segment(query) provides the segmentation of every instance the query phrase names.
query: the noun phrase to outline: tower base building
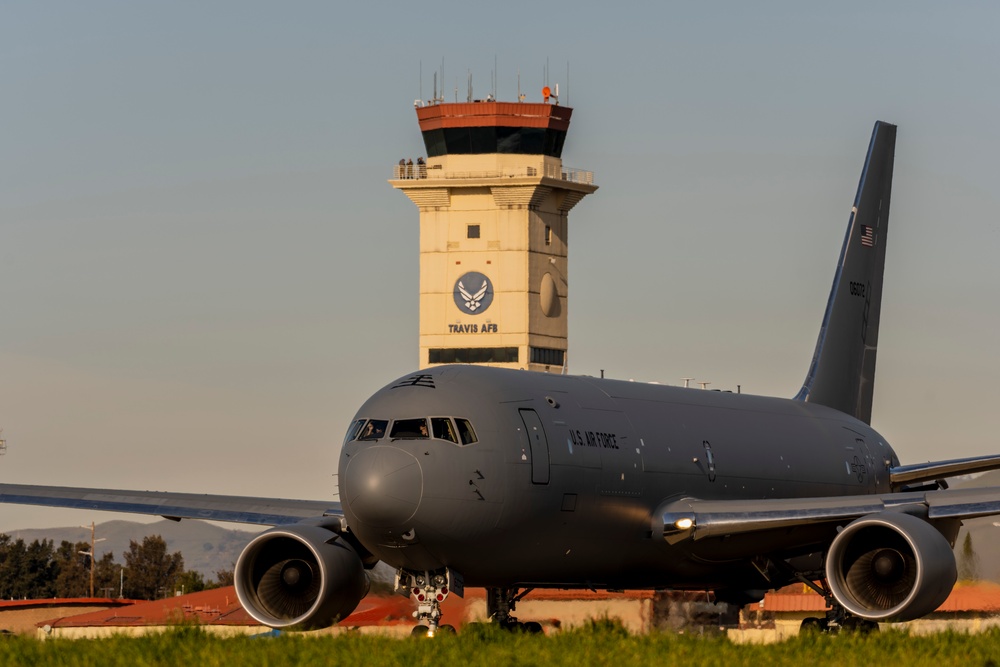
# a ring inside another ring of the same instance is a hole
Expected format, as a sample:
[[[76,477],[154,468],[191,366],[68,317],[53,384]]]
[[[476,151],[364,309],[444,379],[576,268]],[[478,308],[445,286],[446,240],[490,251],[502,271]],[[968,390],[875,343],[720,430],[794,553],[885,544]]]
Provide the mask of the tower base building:
[[[467,363],[564,373],[568,359],[568,213],[583,197],[595,191],[592,172],[564,168],[560,157],[573,109],[551,104],[485,102],[441,103],[415,108],[428,156],[415,164],[401,160],[390,184],[403,192],[418,206],[420,219],[419,336],[420,368],[451,363]]]

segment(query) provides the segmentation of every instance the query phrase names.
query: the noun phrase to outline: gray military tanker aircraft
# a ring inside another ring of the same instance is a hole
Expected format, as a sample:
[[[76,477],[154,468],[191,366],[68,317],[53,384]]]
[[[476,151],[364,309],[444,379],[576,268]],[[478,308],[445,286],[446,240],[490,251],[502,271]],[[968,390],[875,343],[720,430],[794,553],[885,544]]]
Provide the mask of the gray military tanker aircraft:
[[[208,519],[274,526],[251,541],[236,563],[235,582],[240,602],[255,619],[274,628],[320,628],[347,616],[368,592],[368,572],[379,560],[396,569],[396,590],[416,600],[419,634],[438,631],[442,599],[469,586],[486,587],[489,617],[507,627],[520,627],[510,612],[530,588],[693,589],[714,591],[716,600],[741,603],[760,599],[765,591],[799,580],[824,595],[831,609],[825,618],[805,621],[813,627],[872,629],[880,621],[904,621],[927,615],[945,600],[957,579],[953,545],[962,519],[1000,513],[1000,488],[949,490],[943,478],[1000,467],[1000,455],[903,466],[885,439],[870,426],[896,128],[878,121],[874,129],[813,358],[803,386],[793,400],[649,384],[462,365],[438,366],[396,379],[364,402],[348,430],[339,460],[341,503],[331,502],[2,484],[0,502],[157,514],[172,519]]]

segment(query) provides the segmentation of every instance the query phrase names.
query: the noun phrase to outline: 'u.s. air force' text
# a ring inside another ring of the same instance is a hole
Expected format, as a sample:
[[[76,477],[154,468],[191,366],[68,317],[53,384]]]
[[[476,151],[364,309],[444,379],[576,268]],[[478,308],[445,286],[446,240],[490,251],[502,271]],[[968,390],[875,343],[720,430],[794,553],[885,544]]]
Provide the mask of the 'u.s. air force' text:
[[[609,433],[569,429],[570,436],[573,446],[590,447],[609,449],[619,449],[617,442],[617,437],[614,433]]]

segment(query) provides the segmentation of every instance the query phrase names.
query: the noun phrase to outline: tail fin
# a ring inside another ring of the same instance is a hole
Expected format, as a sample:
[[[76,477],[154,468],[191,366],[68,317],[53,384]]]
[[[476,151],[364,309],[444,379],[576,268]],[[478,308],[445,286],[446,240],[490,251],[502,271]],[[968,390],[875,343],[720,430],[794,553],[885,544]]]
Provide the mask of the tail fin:
[[[896,126],[879,121],[875,125],[814,354],[805,382],[796,399],[832,407],[867,423],[871,421],[875,369],[894,156]]]

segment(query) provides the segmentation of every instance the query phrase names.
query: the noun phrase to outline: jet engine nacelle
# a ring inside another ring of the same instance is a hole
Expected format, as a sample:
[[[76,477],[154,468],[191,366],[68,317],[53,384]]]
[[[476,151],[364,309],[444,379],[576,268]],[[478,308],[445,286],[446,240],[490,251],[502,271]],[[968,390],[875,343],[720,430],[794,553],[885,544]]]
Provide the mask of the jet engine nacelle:
[[[236,563],[234,576],[237,595],[244,609],[257,621],[274,628],[297,627],[301,629],[315,629],[327,627],[349,615],[369,590],[369,581],[360,557],[352,546],[339,535],[319,526],[295,525],[271,529],[258,536],[247,545]]]
[[[871,621],[909,621],[930,613],[943,603],[951,591],[957,578],[956,562],[949,541],[929,523],[917,517],[902,513],[882,512],[857,519],[841,531],[831,544],[826,561],[826,575],[831,592],[838,603],[854,615]]]

